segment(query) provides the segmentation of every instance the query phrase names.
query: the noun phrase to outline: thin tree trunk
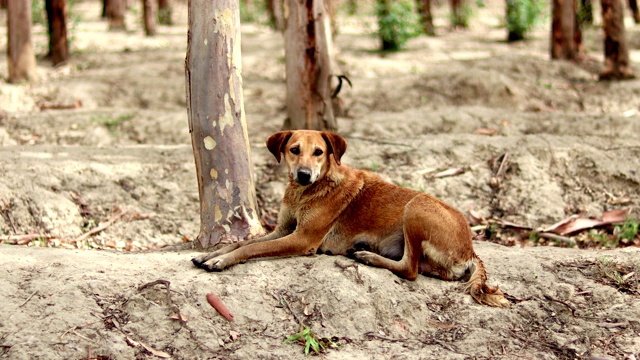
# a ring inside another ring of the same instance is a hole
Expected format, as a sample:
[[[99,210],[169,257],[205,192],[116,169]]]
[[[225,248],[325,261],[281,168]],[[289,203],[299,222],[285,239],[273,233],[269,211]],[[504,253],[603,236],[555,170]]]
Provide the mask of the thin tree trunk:
[[[170,4],[170,0],[158,0],[158,20],[159,24],[164,25],[171,25],[173,24],[172,17],[173,10]]]
[[[263,232],[256,209],[255,192],[250,161],[250,154],[242,92],[239,9],[237,0],[190,0],[188,5],[189,29],[185,72],[189,126],[195,158],[200,200],[201,227],[196,243],[196,247],[207,248],[222,240],[226,242],[237,241]]]
[[[34,80],[36,75],[36,61],[31,36],[31,25],[32,21],[31,4],[31,0],[11,0],[8,4],[8,68],[9,77],[8,80],[11,83]]]
[[[629,3],[629,7],[632,13],[632,15],[636,24],[640,23],[640,13],[638,7],[637,0],[629,0],[628,3]]]
[[[107,15],[109,19],[109,30],[114,31],[125,30],[126,28],[125,22],[126,0],[109,0],[108,4]]]
[[[270,17],[272,27],[278,31],[284,31],[285,26],[284,22],[283,5],[283,0],[267,0],[267,5]]]
[[[553,11],[551,45],[551,59],[577,60],[582,47],[582,39],[579,20],[577,16],[576,5],[576,0],[553,0]]]
[[[146,36],[154,36],[156,33],[156,21],[157,13],[156,4],[155,0],[142,0],[143,10],[143,22]]]
[[[467,6],[463,0],[450,0],[451,10],[451,26],[455,28],[459,27],[462,28],[467,28],[469,24],[468,14],[465,14],[466,9],[463,7]]]
[[[633,71],[630,66],[629,52],[625,32],[623,14],[623,8],[621,0],[601,0],[602,16],[603,21],[604,39],[605,65],[599,76],[600,80],[621,79],[629,79],[635,77]]]
[[[332,49],[331,28],[329,22],[329,17],[323,0],[306,0],[302,2],[295,0],[285,0],[285,47],[287,90],[287,109],[288,117],[283,127],[291,129],[309,129],[337,131],[337,124],[331,105],[331,94],[330,90]]]
[[[67,0],[46,0],[46,5],[49,30],[49,55],[54,66],[65,63],[69,60],[67,29]]]
[[[431,0],[416,0],[421,22],[423,32],[428,35],[433,36],[435,35],[435,28],[433,22],[433,18],[431,8]]]
[[[110,13],[109,15],[110,7],[110,0],[103,0],[103,3],[101,17],[104,18],[110,18]]]
[[[581,0],[580,14],[579,18],[580,18],[582,24],[593,24],[593,7],[592,0]]]
[[[8,0],[0,0],[0,9],[5,9],[7,8],[7,4]]]

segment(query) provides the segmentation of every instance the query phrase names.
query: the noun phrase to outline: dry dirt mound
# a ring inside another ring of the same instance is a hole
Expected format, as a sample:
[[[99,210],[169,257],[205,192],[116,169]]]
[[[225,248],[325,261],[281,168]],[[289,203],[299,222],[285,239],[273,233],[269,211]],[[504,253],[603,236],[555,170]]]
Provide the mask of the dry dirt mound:
[[[1,271],[12,276],[0,278],[0,294],[4,307],[0,320],[0,354],[11,359],[56,358],[151,358],[164,354],[180,359],[216,358],[227,359],[280,359],[303,358],[304,346],[297,342],[284,344],[284,340],[300,331],[300,322],[327,344],[334,343],[324,356],[329,359],[404,358],[476,359],[501,358],[571,359],[598,356],[624,359],[640,356],[640,288],[637,275],[640,249],[629,249],[601,252],[542,247],[523,249],[507,248],[487,243],[477,243],[476,248],[488,267],[490,283],[498,284],[514,303],[510,309],[497,309],[476,305],[459,283],[421,277],[414,282],[402,280],[385,270],[363,266],[343,257],[318,256],[246,262],[221,273],[207,273],[192,266],[188,260],[196,253],[187,251],[128,254],[105,251],[77,251],[0,246],[3,257]],[[235,317],[229,323],[206,302],[205,295],[212,292],[219,296]],[[170,299],[165,285],[141,286],[157,280],[170,282]],[[186,317],[186,323],[171,318],[177,311]]]

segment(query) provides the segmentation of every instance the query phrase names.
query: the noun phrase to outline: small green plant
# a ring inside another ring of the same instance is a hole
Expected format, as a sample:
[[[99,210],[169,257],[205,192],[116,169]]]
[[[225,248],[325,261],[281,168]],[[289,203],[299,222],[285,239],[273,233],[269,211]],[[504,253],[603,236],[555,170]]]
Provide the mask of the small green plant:
[[[544,9],[544,3],[540,0],[507,0],[506,13],[506,17],[508,36],[508,41],[516,41],[524,39],[525,35],[537,24],[542,20],[542,16]]]
[[[118,127],[123,123],[134,118],[134,115],[129,114],[126,114],[115,117],[102,116],[92,117],[91,121],[100,123],[103,125],[113,134],[117,131]]]
[[[625,243],[632,242],[638,233],[639,228],[639,224],[637,220],[633,218],[628,217],[623,224],[616,225],[614,229],[614,235],[616,236],[617,240],[621,241]]]
[[[35,24],[41,25],[46,27],[48,23],[47,14],[45,4],[45,0],[31,0],[32,8],[32,23]]]
[[[421,30],[420,26],[419,17],[415,8],[415,1],[403,0],[394,1],[390,0],[377,0],[375,7],[378,23],[378,34],[381,40],[383,51],[398,51],[404,46],[410,38],[418,36]]]
[[[318,354],[325,351],[329,347],[334,347],[336,346],[335,342],[329,339],[324,338],[320,338],[313,332],[312,332],[308,326],[305,326],[300,332],[293,335],[286,339],[284,343],[294,342],[295,341],[304,342],[305,350],[305,355],[309,354],[311,350]]]

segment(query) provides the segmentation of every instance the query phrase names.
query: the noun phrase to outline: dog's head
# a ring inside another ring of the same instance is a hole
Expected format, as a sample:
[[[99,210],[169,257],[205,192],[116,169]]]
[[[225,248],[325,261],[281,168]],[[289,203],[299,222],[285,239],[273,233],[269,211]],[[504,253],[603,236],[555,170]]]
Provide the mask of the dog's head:
[[[295,131],[281,131],[270,136],[267,141],[267,147],[271,153],[275,156],[279,163],[281,160],[281,155],[284,154],[284,160],[288,167],[290,176],[294,181],[303,186],[311,185],[319,179],[325,176],[331,165],[332,158],[339,167],[341,158],[347,147],[346,140],[339,135],[331,132],[325,132],[310,130],[297,130]]]

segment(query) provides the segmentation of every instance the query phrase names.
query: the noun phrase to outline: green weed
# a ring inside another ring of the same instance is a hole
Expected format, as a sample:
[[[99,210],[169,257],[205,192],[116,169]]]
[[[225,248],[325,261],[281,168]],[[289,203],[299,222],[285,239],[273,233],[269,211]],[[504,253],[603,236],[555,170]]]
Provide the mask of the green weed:
[[[313,332],[312,332],[308,326],[305,326],[300,332],[293,335],[286,339],[284,343],[294,342],[296,341],[300,342],[304,342],[305,351],[305,355],[308,355],[312,349],[316,354],[326,351],[327,348],[332,347],[337,347],[336,343],[329,339],[324,338],[320,338]]]
[[[540,0],[507,0],[506,13],[508,36],[508,41],[515,41],[524,39],[525,35],[537,24],[542,21],[543,17],[542,16],[544,9],[544,2]]]
[[[632,242],[637,235],[638,234],[639,226],[638,220],[634,219],[635,218],[628,217],[623,224],[617,225],[614,228],[614,234],[617,240],[625,243]]]
[[[377,0],[375,8],[378,24],[378,34],[382,42],[382,51],[398,51],[405,46],[408,40],[419,35],[421,31],[419,17],[415,8],[415,2],[407,0],[399,0],[395,1],[387,0]]]

